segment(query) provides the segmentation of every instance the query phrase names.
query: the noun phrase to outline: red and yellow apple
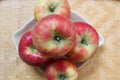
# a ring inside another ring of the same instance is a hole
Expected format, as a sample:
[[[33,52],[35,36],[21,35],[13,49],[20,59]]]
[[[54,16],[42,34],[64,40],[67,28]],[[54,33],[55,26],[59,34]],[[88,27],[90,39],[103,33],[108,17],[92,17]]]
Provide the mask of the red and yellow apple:
[[[24,62],[32,66],[41,66],[45,64],[50,58],[48,57],[43,56],[42,53],[39,52],[34,48],[32,40],[32,35],[31,31],[29,31],[25,33],[22,37],[19,43],[18,51],[21,58]]]
[[[76,41],[74,46],[67,55],[71,60],[78,62],[83,62],[89,59],[96,51],[98,47],[99,39],[98,33],[96,31],[92,26],[86,23],[80,22],[75,22],[74,25],[75,23],[76,35]]]
[[[64,59],[58,59],[56,60],[52,63],[47,66],[46,71],[47,80],[78,80],[78,70],[76,66],[74,64],[68,60]]]
[[[50,14],[58,14],[68,18],[70,18],[70,8],[69,4],[67,0],[38,0],[35,6],[34,10],[34,14],[36,21],[39,21],[40,20],[44,17]]]
[[[76,36],[74,35],[76,35],[74,24],[68,19],[62,16],[55,14],[51,14],[53,15],[49,15],[41,19],[34,28],[32,32],[33,42],[34,47],[39,51],[43,53],[45,56],[54,57],[54,58],[58,57],[63,56],[69,52],[73,46],[75,42]]]

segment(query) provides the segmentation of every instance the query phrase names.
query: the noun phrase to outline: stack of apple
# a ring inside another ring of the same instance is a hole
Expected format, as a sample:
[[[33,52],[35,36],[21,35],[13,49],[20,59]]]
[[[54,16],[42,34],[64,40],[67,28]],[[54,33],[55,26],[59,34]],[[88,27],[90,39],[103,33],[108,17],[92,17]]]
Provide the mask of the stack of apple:
[[[70,8],[68,3],[67,0],[38,0],[38,1],[35,7],[34,14],[36,20],[36,24],[34,28],[30,31],[26,32],[22,37],[20,41],[18,51],[19,49],[19,54],[22,60],[26,63],[32,66],[37,66],[37,67],[46,65],[46,70],[45,68],[47,79],[50,80],[78,80],[78,70],[74,62],[84,62],[91,58],[95,53],[98,47],[99,39],[98,33],[96,31],[92,26],[86,23],[80,22],[72,22],[70,19]]]

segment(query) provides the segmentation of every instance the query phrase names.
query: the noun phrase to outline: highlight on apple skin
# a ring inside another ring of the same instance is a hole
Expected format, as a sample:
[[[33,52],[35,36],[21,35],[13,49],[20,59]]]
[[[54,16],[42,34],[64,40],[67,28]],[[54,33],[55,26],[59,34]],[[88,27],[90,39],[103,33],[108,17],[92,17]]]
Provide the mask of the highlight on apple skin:
[[[48,59],[49,60],[51,59],[48,57],[43,56],[42,53],[36,50],[33,45],[32,37],[32,33],[33,32],[29,31],[25,33],[20,40],[19,46],[18,49],[19,54],[21,58],[25,63],[30,65],[33,66],[42,66],[47,63]]]
[[[78,80],[78,69],[77,68],[73,63],[66,59],[61,59],[63,58],[59,59],[58,59],[54,61],[48,65],[45,72],[46,72],[47,80]]]
[[[70,8],[69,4],[67,0],[38,0],[35,6],[34,11],[34,16],[36,21],[38,21],[42,19],[44,17],[51,14],[58,14],[63,16],[67,18],[70,18],[70,14],[71,16],[70,12]]]
[[[95,53],[98,47],[99,40],[99,36],[96,30],[90,25],[86,23],[82,22],[75,22],[74,25],[75,23],[76,35],[76,41],[74,46],[67,55],[67,57],[76,62],[82,62],[86,61],[92,57]]]
[[[76,35],[74,24],[68,19],[60,15],[54,14],[50,15],[49,15],[40,20],[37,24],[33,29],[32,32],[33,40],[33,44],[36,49],[41,52],[44,53],[45,56],[47,56],[55,58],[63,56],[67,54],[72,48],[75,42],[76,36],[74,35]]]

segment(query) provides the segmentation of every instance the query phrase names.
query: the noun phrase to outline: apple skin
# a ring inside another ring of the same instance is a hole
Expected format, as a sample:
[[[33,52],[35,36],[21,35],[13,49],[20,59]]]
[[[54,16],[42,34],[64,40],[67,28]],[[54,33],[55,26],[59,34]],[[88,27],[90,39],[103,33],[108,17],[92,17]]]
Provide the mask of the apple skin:
[[[32,31],[29,31],[25,33],[20,40],[18,50],[20,56],[23,61],[28,64],[32,66],[41,66],[47,63],[48,59],[49,60],[51,59],[48,57],[43,56],[42,53],[39,52],[34,48],[32,38]]]
[[[34,47],[39,51],[41,52],[46,56],[52,57],[55,58],[62,56],[63,56],[69,52],[72,48],[75,42],[76,38],[75,26],[74,25],[70,20],[60,15],[54,14],[50,15],[49,15],[40,20],[34,28],[32,32],[33,42]]]
[[[71,62],[69,60],[60,58],[61,59],[57,59],[53,62],[47,66],[45,72],[46,72],[47,80],[78,80],[78,70],[76,66]]]
[[[93,56],[93,55],[96,51],[98,47],[99,39],[98,33],[96,31],[92,26],[86,23],[82,22],[75,22],[74,25],[75,23],[76,35],[76,41],[74,46],[71,50],[67,55],[72,61],[79,62],[83,62],[87,60],[91,57]]]
[[[67,0],[38,0],[35,6],[34,11],[34,16],[36,21],[39,21],[40,20],[44,17],[50,14],[58,14],[68,18],[70,18],[70,8],[69,4]]]

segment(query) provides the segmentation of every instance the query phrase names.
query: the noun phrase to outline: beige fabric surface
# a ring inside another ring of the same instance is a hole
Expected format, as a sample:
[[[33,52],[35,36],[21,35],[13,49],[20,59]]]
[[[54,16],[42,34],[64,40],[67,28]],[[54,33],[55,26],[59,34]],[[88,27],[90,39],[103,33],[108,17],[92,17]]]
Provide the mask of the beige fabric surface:
[[[96,30],[104,36],[105,40],[105,42],[103,46],[99,48],[98,52],[97,50],[97,55],[94,56],[89,63],[79,70],[79,80],[120,80],[120,41],[120,4],[119,0],[68,0],[72,9],[76,11],[83,16],[94,26]],[[33,11],[36,0],[0,0],[0,80],[46,80],[45,75],[45,74],[38,70],[25,64],[20,58],[12,42],[11,37],[14,32],[18,29],[29,19],[33,16]]]

